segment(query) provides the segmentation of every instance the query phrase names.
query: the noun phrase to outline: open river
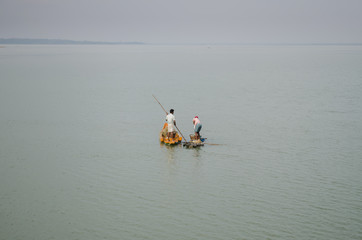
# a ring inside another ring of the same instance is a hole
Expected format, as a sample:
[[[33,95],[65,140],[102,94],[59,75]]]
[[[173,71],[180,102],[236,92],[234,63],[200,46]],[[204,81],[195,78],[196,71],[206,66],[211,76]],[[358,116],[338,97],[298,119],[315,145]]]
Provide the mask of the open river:
[[[98,45],[89,46],[63,45],[5,45],[0,51],[0,240],[79,240],[102,239],[159,240],[298,239],[339,240],[362,239],[362,46],[206,46]],[[197,114],[203,125],[202,136],[207,138],[207,142],[221,145],[207,145],[198,149],[186,149],[181,146],[170,147],[159,144],[158,135],[164,122],[165,114],[152,95],[156,96],[166,109],[174,108],[177,124],[183,135],[188,136],[193,130],[192,119]]]

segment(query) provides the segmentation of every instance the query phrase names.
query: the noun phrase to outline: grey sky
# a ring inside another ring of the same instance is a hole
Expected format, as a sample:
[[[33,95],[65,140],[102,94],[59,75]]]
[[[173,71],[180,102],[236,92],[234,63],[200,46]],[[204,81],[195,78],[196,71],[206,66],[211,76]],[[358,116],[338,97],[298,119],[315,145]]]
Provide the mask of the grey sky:
[[[362,42],[362,0],[0,0],[0,38],[10,38],[14,37],[29,38],[55,38],[76,40],[111,41],[139,41],[151,43],[317,43],[326,42],[333,43]]]

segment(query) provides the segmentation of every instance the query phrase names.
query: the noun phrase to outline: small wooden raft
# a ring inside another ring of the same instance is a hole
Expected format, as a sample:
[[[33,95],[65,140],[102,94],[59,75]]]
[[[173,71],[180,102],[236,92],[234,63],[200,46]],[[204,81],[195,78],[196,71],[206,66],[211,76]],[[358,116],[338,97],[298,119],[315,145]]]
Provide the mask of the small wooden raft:
[[[206,140],[204,138],[198,139],[197,140],[193,134],[188,135],[190,136],[191,141],[189,142],[183,142],[183,146],[189,148],[194,148],[202,146],[204,146],[204,142],[202,141]]]
[[[191,141],[189,142],[183,142],[183,146],[189,148],[195,148],[200,146],[204,146],[204,143],[200,141],[201,142]]]

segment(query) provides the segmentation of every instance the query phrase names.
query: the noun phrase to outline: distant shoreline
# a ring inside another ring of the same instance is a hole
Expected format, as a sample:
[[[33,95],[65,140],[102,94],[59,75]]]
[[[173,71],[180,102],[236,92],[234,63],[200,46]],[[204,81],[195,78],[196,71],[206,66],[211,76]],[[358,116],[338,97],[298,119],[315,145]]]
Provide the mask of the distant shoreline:
[[[362,43],[308,43],[159,43],[133,42],[116,42],[94,41],[80,41],[60,39],[38,39],[16,38],[0,38],[0,48],[4,48],[4,45],[153,45],[157,46],[166,45],[178,45],[201,46],[362,46]]]
[[[146,43],[138,42],[113,42],[93,41],[76,41],[72,40],[56,39],[39,39],[7,38],[0,38],[0,44],[4,45],[5,44],[13,44],[15,45],[20,44],[29,45],[33,44],[34,45],[38,44],[45,45],[141,45]]]

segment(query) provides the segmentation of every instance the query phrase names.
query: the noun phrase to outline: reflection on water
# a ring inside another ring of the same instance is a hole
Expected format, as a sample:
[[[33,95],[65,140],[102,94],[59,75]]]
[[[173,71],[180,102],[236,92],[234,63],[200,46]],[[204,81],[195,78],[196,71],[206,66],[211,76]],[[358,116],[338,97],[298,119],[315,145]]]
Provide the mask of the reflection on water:
[[[161,148],[164,148],[165,151],[164,151],[166,155],[166,159],[167,159],[169,163],[174,163],[175,161],[176,148],[183,147],[179,144],[180,145],[167,145],[163,143],[160,143]]]
[[[200,147],[195,148],[191,149],[193,150],[193,156],[194,156],[196,160],[199,160],[201,152],[201,151]]]
[[[200,167],[202,166],[202,154],[203,150],[200,148],[184,148],[181,144],[175,145],[166,145],[160,142],[160,147],[165,155],[165,160],[167,160],[167,165],[169,177],[169,181],[176,176],[178,171],[184,171],[180,169],[181,165],[189,164],[190,169],[188,171],[192,172],[193,177],[194,176],[198,175],[200,171]],[[189,157],[184,158],[185,150]]]
[[[160,148],[163,149],[169,163],[175,163],[175,160],[177,152],[183,149],[184,149],[191,152],[192,154],[192,156],[195,160],[200,161],[201,155],[201,151],[202,153],[201,147],[191,148],[185,148],[181,145],[183,144],[171,145],[167,145],[163,143],[160,143]]]

